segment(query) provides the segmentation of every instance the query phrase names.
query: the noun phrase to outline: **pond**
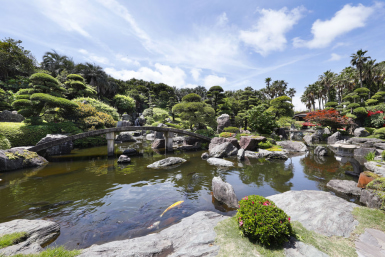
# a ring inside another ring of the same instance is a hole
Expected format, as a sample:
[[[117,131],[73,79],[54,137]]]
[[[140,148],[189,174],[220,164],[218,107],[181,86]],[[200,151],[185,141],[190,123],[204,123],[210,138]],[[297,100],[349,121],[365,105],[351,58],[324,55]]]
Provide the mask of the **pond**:
[[[345,174],[345,171],[353,169],[349,163],[341,164],[332,156],[318,158],[308,154],[292,156],[286,161],[261,162],[254,159],[239,162],[234,158],[226,158],[236,165],[232,168],[221,168],[210,165],[199,157],[205,151],[164,153],[155,151],[150,148],[151,142],[144,141],[143,143],[126,143],[117,145],[117,153],[131,146],[139,149],[143,156],[133,157],[130,165],[117,165],[117,157],[108,159],[106,146],[83,149],[76,149],[69,155],[52,158],[46,167],[8,172],[0,174],[0,223],[19,218],[52,220],[60,224],[61,230],[59,237],[51,245],[64,245],[69,249],[79,249],[106,242],[143,236],[163,229],[198,211],[212,211],[227,215],[234,215],[235,211],[228,208],[213,200],[211,193],[211,182],[214,176],[218,176],[232,185],[239,201],[244,196],[253,194],[268,196],[290,190],[321,190],[328,191],[325,184],[332,179],[358,180]],[[183,157],[187,162],[178,167],[165,170],[148,169],[147,165],[169,156]],[[161,217],[166,208],[177,201],[184,201],[181,205],[168,211]]]

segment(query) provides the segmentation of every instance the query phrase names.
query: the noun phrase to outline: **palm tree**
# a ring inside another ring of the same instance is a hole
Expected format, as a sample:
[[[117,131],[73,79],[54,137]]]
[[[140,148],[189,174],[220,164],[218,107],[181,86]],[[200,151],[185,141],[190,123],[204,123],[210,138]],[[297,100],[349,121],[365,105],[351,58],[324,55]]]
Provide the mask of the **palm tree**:
[[[70,60],[67,56],[58,54],[55,50],[52,50],[52,52],[46,52],[43,56],[42,68],[46,70],[50,71],[52,76],[55,77],[63,70],[64,70],[67,65],[69,64]],[[72,63],[74,62],[71,59]]]
[[[85,65],[81,65],[79,68],[81,73],[86,80],[88,84],[92,85],[92,86],[96,87],[99,97],[109,91],[109,87],[110,85],[108,82],[108,77],[107,75],[101,67],[95,64],[87,63]]]
[[[286,92],[287,94],[291,99],[291,104],[293,100],[292,100],[296,93],[296,90],[293,88],[288,88],[290,89]]]
[[[336,73],[332,72],[330,71],[332,70],[329,70],[325,72],[319,77],[320,83],[324,85],[326,93],[328,94],[330,91],[330,89],[334,82],[336,75]],[[330,99],[329,94],[327,100],[329,101]]]
[[[362,51],[362,49],[361,49],[357,51],[357,53],[352,54],[351,57],[352,58],[350,63],[351,63],[352,66],[356,66],[356,67],[359,71],[360,80],[360,84],[361,88],[363,87],[362,78],[362,72],[364,64],[365,63],[372,57],[369,56],[365,57],[364,55],[369,51],[365,50],[367,51]]]

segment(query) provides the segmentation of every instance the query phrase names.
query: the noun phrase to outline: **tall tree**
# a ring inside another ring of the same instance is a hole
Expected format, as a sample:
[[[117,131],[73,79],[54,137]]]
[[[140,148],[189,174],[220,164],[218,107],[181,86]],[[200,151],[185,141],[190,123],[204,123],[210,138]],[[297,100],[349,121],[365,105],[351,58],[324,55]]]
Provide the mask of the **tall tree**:
[[[70,69],[70,66],[73,70],[74,66],[73,60],[64,55],[61,55],[54,50],[51,51],[53,52],[46,52],[43,56],[43,61],[41,65],[43,69],[50,71],[52,76],[55,77],[63,70],[67,68]]]
[[[362,49],[361,49],[357,51],[357,53],[352,54],[351,57],[352,58],[350,62],[352,66],[357,66],[355,67],[359,70],[360,82],[360,87],[363,87],[363,79],[362,72],[364,65],[371,57],[369,56],[363,56],[369,51],[362,51]]]

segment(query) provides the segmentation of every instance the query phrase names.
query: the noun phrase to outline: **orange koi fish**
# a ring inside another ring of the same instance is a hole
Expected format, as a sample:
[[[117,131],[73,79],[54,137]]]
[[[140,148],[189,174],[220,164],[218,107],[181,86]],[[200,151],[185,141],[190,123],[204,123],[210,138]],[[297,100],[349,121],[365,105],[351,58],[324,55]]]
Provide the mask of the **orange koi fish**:
[[[160,216],[161,217],[162,217],[164,213],[165,213],[169,210],[183,203],[185,201],[179,201],[175,203],[168,207]]]

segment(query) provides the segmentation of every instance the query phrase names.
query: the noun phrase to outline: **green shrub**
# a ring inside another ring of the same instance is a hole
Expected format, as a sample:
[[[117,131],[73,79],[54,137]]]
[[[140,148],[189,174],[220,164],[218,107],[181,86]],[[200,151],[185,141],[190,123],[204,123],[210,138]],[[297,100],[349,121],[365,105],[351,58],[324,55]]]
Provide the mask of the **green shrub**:
[[[375,130],[375,128],[367,127],[365,127],[365,130],[369,132],[370,134],[374,134],[373,133]]]
[[[219,137],[227,138],[232,137],[236,134],[234,133],[227,132],[223,132],[219,134]]]
[[[380,128],[375,130],[373,133],[373,135],[379,138],[384,139],[385,139],[385,126],[384,128]]]
[[[200,95],[193,93],[189,93],[191,94],[185,95],[182,99],[182,101],[187,102],[201,102],[201,96],[198,96]]]
[[[153,117],[155,121],[163,122],[165,119],[169,117],[169,115],[168,111],[165,110],[160,108],[153,108],[153,113],[152,117]]]
[[[241,133],[242,134],[237,134],[236,136],[237,140],[241,140],[239,139],[243,136],[251,136],[251,134]]]
[[[25,232],[15,232],[17,233],[7,234],[0,236],[0,249],[9,246],[19,243],[25,240],[27,235],[27,233]]]
[[[355,108],[353,111],[355,114],[360,115],[366,115],[367,113],[366,109],[363,107],[357,107],[359,108]]]
[[[384,150],[381,154],[382,160],[385,160],[385,152]]]
[[[136,105],[136,101],[132,98],[128,96],[118,94],[114,96],[113,101],[115,106],[120,114],[123,114],[124,112],[128,113],[132,113],[135,109]]]
[[[119,120],[119,115],[116,109],[109,105],[103,102],[93,98],[87,97],[82,97],[71,100],[77,103],[81,103],[81,102],[85,101],[89,104],[96,108],[97,111],[106,113],[112,116],[115,121]]]
[[[225,129],[224,127],[224,132],[237,133],[239,133],[239,128],[235,127],[226,127]]]
[[[215,132],[211,127],[207,127],[207,129],[202,129],[195,131],[195,133],[205,136],[209,137],[213,137],[215,136]]]
[[[161,122],[154,122],[150,125],[153,127],[157,127],[160,123]]]
[[[4,135],[0,134],[0,150],[4,150],[9,149],[11,148],[11,144],[10,142]]]
[[[259,148],[266,149],[270,148],[274,145],[269,141],[265,141],[267,142],[260,142],[258,145]]]
[[[354,119],[357,119],[357,116],[353,114],[349,113],[345,115],[347,116],[346,117]]]
[[[171,127],[177,129],[182,129],[182,127],[180,125],[171,123],[165,123],[165,125],[168,125],[166,126]]]
[[[239,202],[239,208],[236,216],[241,232],[250,239],[254,240],[263,245],[270,246],[281,246],[293,233],[289,218],[284,211],[275,206],[274,202],[270,201],[262,196],[255,195],[251,195],[244,198]]]
[[[291,117],[282,117],[278,119],[277,123],[279,127],[290,127],[291,125],[292,124],[296,121]]]
[[[369,152],[364,158],[368,161],[373,161],[375,157],[375,153],[373,152]]]

